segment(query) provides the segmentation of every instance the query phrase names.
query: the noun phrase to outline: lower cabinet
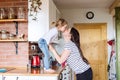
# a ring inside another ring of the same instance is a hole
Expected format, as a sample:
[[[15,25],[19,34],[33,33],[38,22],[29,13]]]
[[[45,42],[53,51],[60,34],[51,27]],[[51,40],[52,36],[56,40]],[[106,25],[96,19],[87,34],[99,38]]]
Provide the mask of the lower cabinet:
[[[19,76],[18,80],[58,80],[57,77],[51,76]]]
[[[0,80],[2,80],[2,75],[0,75]]]
[[[62,71],[61,75],[61,77],[62,75],[61,80],[72,80],[72,70],[68,67],[70,66],[66,66],[64,70]]]
[[[2,76],[1,75],[0,80],[57,80],[59,79],[55,76]]]
[[[2,80],[17,80],[17,76],[2,76]]]

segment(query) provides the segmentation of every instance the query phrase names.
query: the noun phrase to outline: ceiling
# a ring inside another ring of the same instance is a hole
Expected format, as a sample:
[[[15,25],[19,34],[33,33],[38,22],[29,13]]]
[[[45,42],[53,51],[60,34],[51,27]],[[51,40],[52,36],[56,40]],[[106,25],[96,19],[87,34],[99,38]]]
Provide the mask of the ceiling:
[[[84,8],[109,8],[115,0],[53,0],[56,5],[59,9],[71,9]]]

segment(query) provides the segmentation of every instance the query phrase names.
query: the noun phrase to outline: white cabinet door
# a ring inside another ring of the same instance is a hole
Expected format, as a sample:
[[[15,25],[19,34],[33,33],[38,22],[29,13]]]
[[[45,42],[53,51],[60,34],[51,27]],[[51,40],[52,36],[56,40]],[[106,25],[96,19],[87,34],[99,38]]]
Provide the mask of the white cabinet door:
[[[30,77],[26,76],[18,76],[18,79],[16,80],[32,80],[28,78]]]
[[[58,78],[53,76],[54,77],[50,76],[20,76],[19,75],[18,80],[58,80]]]
[[[1,76],[0,80],[58,80],[58,77],[54,76],[2,76],[4,77]]]
[[[2,80],[2,75],[0,75],[0,80]]]
[[[28,78],[30,77],[24,76],[4,76],[3,75],[2,80],[32,80]]]
[[[17,78],[19,77],[16,76],[4,76],[3,75],[2,80],[19,80]]]

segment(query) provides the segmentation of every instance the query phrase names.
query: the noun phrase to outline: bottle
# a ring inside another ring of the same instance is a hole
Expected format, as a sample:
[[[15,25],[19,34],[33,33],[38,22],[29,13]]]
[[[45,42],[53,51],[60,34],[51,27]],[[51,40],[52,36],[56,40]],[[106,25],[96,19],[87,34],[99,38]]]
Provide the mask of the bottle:
[[[18,9],[17,18],[20,19],[24,19],[25,17],[24,9],[21,7],[19,8]]]

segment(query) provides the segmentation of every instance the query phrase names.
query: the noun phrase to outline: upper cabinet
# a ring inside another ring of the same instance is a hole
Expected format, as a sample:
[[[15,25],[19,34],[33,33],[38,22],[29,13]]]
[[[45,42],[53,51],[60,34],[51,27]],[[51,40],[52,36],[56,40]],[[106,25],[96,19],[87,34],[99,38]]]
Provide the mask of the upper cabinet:
[[[28,41],[38,41],[40,37],[41,37],[52,27],[51,24],[51,23],[56,21],[60,16],[60,12],[59,11],[55,5],[52,0],[41,0],[42,4],[40,7],[42,9],[37,11],[39,12],[35,15],[36,19],[35,21],[34,17],[35,16],[31,16],[29,11],[28,13]],[[30,8],[31,4],[31,2],[28,2],[28,8]],[[34,15],[34,13],[32,14]]]

